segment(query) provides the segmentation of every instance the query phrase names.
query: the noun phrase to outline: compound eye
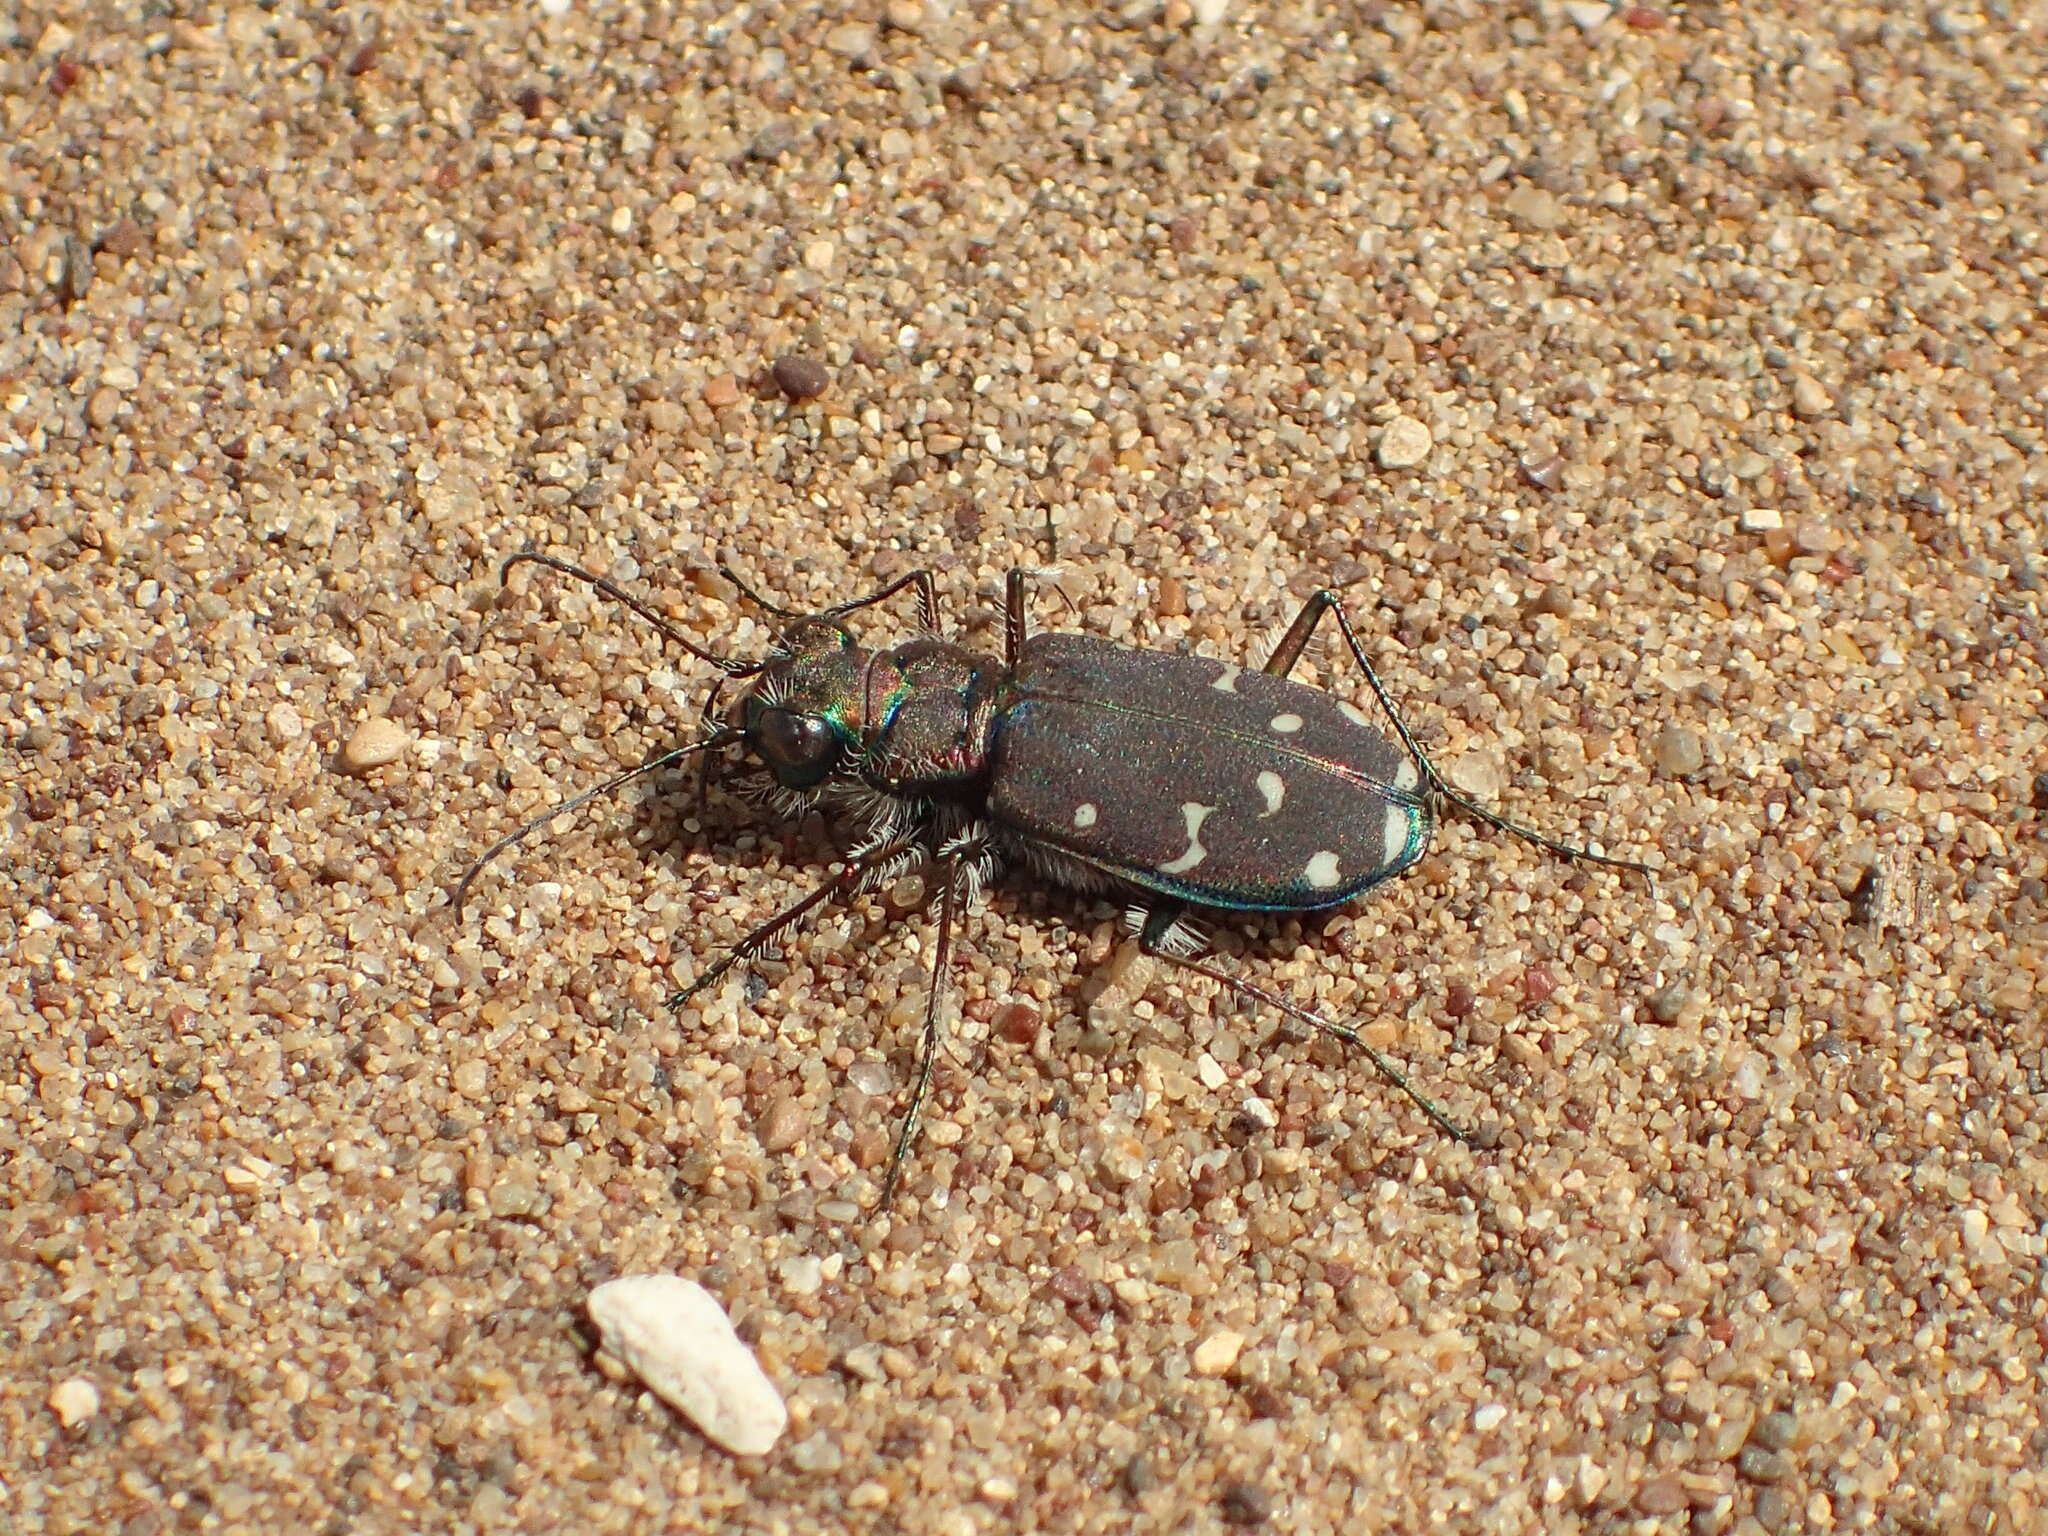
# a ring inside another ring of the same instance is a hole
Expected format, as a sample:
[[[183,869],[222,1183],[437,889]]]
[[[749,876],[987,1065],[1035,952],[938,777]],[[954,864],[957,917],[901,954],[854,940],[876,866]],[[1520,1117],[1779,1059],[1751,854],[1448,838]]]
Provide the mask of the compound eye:
[[[825,718],[777,708],[764,711],[754,730],[754,744],[778,782],[788,788],[807,788],[825,778],[836,764],[842,748],[838,734]]]

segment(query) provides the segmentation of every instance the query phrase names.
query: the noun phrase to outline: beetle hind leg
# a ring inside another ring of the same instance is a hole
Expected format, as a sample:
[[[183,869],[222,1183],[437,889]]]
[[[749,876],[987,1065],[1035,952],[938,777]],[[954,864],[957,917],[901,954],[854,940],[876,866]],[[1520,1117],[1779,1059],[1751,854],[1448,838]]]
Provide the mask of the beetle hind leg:
[[[1207,933],[1188,916],[1185,906],[1178,903],[1167,903],[1154,906],[1134,904],[1125,911],[1126,928],[1139,939],[1140,947],[1145,953],[1170,960],[1183,961],[1202,957],[1210,952],[1211,946]]]
[[[1289,1018],[1319,1030],[1362,1052],[1385,1080],[1414,1103],[1442,1131],[1459,1142],[1471,1141],[1470,1135],[1409,1081],[1408,1077],[1354,1029],[1325,1018],[1262,987],[1232,975],[1205,959],[1199,931],[1185,921],[1183,908],[1175,903],[1133,911],[1144,915],[1139,934],[1140,948],[1147,954],[1172,963],[1275,1010]],[[1191,936],[1199,947],[1189,950],[1186,943]]]
[[[1653,879],[1654,871],[1645,864],[1564,843],[1506,817],[1452,787],[1416,740],[1368,657],[1337,595],[1326,589],[1315,592],[1305,603],[1263,669],[1274,676],[1285,677],[1299,661],[1325,613],[1333,616],[1343,639],[1400,742],[1414,762],[1431,792],[1478,820],[1568,860],[1638,873]]]

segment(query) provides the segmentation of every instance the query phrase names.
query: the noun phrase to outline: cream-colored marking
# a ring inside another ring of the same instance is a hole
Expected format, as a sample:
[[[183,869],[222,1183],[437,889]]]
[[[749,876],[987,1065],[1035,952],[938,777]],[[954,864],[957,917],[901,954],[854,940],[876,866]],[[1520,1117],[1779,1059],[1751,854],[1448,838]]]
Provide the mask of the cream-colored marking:
[[[1330,889],[1341,883],[1337,856],[1328,850],[1315,853],[1304,867],[1304,877],[1311,888]]]
[[[1377,726],[1363,711],[1346,701],[1338,700],[1338,707],[1347,719],[1362,727],[1377,730]]]
[[[1184,853],[1172,862],[1157,866],[1159,874],[1176,875],[1193,869],[1204,861],[1208,853],[1199,840],[1201,825],[1216,808],[1188,801],[1181,806],[1188,837],[1188,846]]]
[[[1384,841],[1382,857],[1388,860],[1398,859],[1407,848],[1413,829],[1413,817],[1408,809],[1396,806],[1387,810],[1384,826]]]
[[[1085,830],[1095,825],[1098,815],[1098,807],[1091,803],[1083,803],[1077,806],[1073,814],[1073,824],[1076,829]]]
[[[1268,724],[1275,733],[1290,734],[1300,731],[1304,723],[1301,716],[1291,713],[1283,713],[1272,718]]]
[[[1285,785],[1280,775],[1270,771],[1263,771],[1258,774],[1256,783],[1266,803],[1266,808],[1259,819],[1265,819],[1279,812],[1285,799]]]
[[[1224,671],[1210,684],[1214,689],[1230,693],[1236,693],[1236,681],[1242,674],[1241,668],[1234,664],[1224,662]]]
[[[1412,758],[1404,758],[1393,777],[1392,783],[1395,788],[1404,792],[1413,792],[1420,784],[1420,772]]]

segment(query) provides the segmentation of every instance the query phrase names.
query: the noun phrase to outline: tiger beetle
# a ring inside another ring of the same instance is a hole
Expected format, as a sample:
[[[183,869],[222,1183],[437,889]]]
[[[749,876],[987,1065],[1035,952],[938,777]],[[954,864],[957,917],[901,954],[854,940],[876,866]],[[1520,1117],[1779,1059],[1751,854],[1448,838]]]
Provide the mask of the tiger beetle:
[[[962,912],[1006,866],[1080,894],[1123,898],[1142,951],[1187,969],[1361,1049],[1380,1074],[1453,1139],[1466,1134],[1356,1031],[1214,967],[1189,910],[1309,914],[1344,904],[1417,864],[1429,844],[1437,800],[1563,858],[1649,875],[1647,865],[1568,845],[1511,821],[1453,789],[1417,743],[1365,653],[1338,598],[1327,589],[1310,596],[1263,668],[1128,648],[1082,634],[1029,631],[1025,571],[1008,573],[1001,659],[940,639],[935,578],[921,568],[862,598],[803,615],[758,596],[721,563],[720,575],[781,627],[769,655],[756,661],[713,654],[613,581],[544,552],[522,551],[503,562],[501,582],[521,563],[538,564],[590,585],[722,674],[705,699],[698,738],[576,796],[497,841],[466,870],[452,898],[458,915],[484,866],[543,825],[635,780],[701,753],[700,798],[716,753],[740,746],[766,771],[765,800],[785,817],[819,809],[854,823],[852,843],[830,877],[753,929],[669,1000],[678,1009],[828,903],[871,891],[920,866],[936,875],[938,914],[919,1068],[879,1201],[886,1208],[916,1139],[933,1078],[955,927]],[[1331,617],[1395,733],[1391,738],[1351,704],[1289,677],[1325,616]],[[909,590],[920,636],[880,651],[862,648],[847,619]],[[725,687],[749,683],[727,714],[717,711]]]

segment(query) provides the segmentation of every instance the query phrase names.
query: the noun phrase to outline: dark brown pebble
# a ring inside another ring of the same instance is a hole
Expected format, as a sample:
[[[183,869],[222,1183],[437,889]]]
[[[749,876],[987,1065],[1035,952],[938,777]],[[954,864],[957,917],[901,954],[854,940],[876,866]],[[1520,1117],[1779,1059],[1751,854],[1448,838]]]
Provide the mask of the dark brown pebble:
[[[800,401],[814,398],[824,393],[831,383],[832,376],[824,364],[813,358],[799,354],[787,354],[775,360],[771,371],[776,384],[791,400]]]
[[[1286,1397],[1268,1383],[1257,1383],[1247,1388],[1243,1394],[1246,1410],[1253,1419],[1274,1420],[1284,1420],[1290,1416]]]
[[[1274,1509],[1272,1497],[1263,1490],[1252,1484],[1240,1482],[1231,1484],[1224,1489],[1219,1501],[1222,1516],[1228,1524],[1244,1527],[1263,1525],[1271,1519]]]
[[[1132,1457],[1125,1465],[1120,1475],[1120,1480],[1126,1495],[1133,1497],[1139,1497],[1148,1492],[1156,1485],[1156,1477],[1149,1459],[1140,1453]]]

